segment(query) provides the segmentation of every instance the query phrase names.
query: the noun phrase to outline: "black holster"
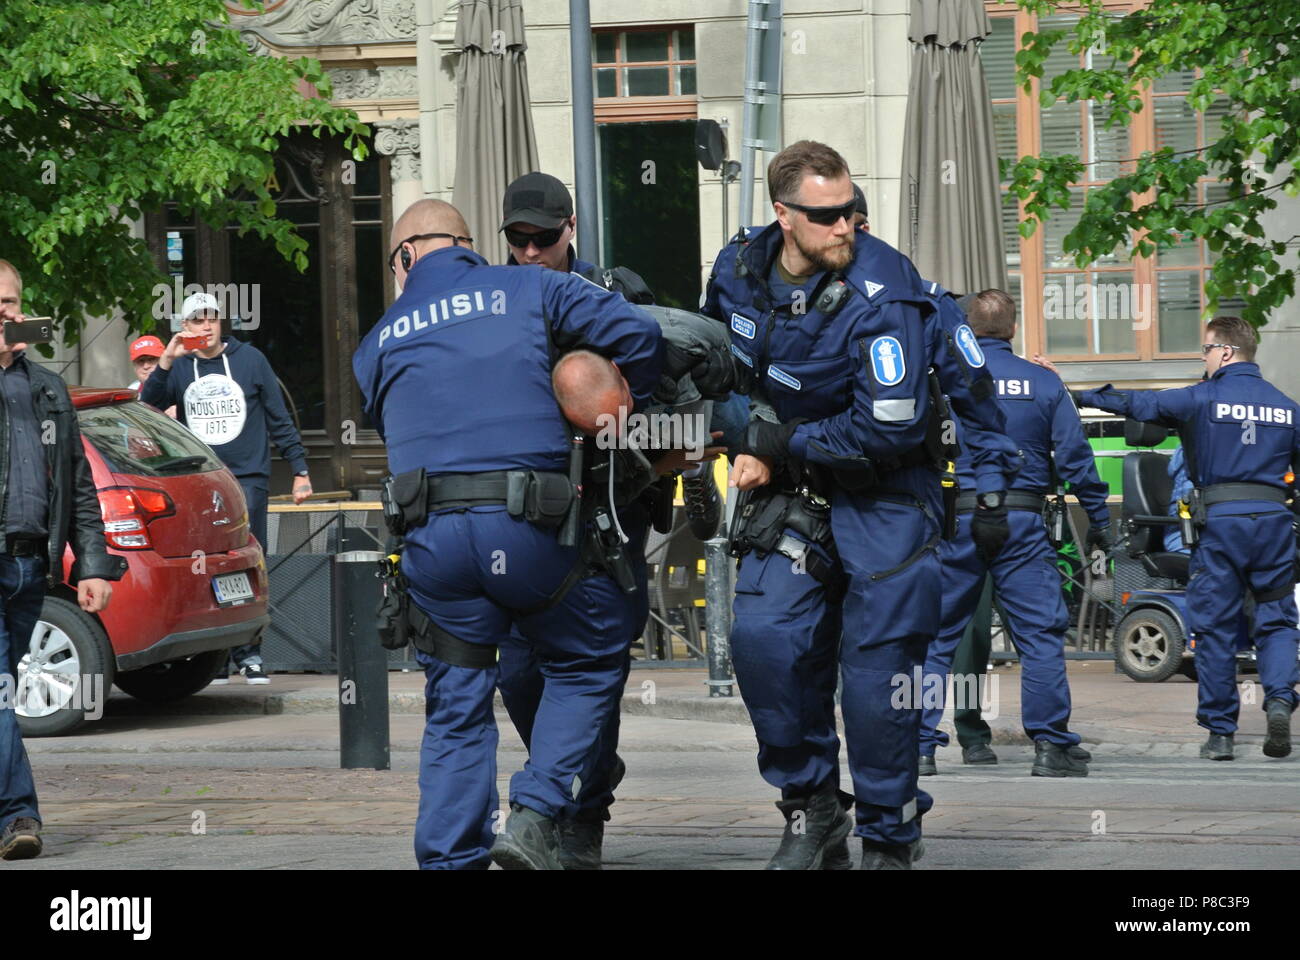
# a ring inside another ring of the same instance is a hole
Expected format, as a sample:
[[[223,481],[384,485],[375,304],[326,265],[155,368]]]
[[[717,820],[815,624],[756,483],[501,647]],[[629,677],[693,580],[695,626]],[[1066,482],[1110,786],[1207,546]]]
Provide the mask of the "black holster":
[[[424,523],[427,516],[427,477],[423,467],[399,474],[385,477],[381,486],[381,501],[385,525],[392,536],[400,537],[408,530]]]

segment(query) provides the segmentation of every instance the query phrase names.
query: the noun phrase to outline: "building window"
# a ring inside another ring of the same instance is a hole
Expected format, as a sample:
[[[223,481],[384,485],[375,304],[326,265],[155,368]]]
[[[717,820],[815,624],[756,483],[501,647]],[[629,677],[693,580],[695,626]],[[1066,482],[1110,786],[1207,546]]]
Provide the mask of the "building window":
[[[1199,356],[1200,312],[1204,304],[1204,277],[1214,258],[1199,240],[1138,259],[1129,256],[1132,244],[1120,245],[1082,270],[1074,265],[1073,255],[1063,249],[1063,238],[1079,221],[1088,193],[1134,168],[1133,159],[1142,152],[1170,145],[1176,150],[1202,149],[1215,134],[1223,108],[1198,115],[1184,101],[1193,76],[1167,78],[1144,94],[1144,108],[1125,126],[1106,128],[1107,104],[1094,101],[1039,106],[1039,89],[1068,69],[1092,66],[1092,52],[1071,53],[1062,39],[1044,65],[1044,78],[1034,81],[1028,93],[1015,84],[1015,56],[1025,32],[1069,28],[1078,18],[1070,15],[1036,16],[1022,11],[1008,15],[1004,5],[987,3],[994,30],[980,50],[992,98],[997,155],[1011,163],[1025,155],[1073,153],[1087,165],[1082,179],[1072,186],[1070,209],[1052,208],[1050,219],[1025,240],[1016,229],[1024,214],[1004,190],[1002,225],[1010,291],[1019,306],[1021,348],[1028,353],[1043,353],[1060,360],[1189,358]],[[1198,202],[1225,199],[1227,187],[1208,177],[1198,185]],[[1129,11],[1133,3],[1110,4],[1117,15]],[[1135,205],[1147,202],[1147,195],[1134,196]]]
[[[696,92],[696,67],[693,25],[677,27],[660,26],[630,30],[597,31],[593,33],[593,70],[597,123],[633,119],[641,121],[679,119],[695,116]]]

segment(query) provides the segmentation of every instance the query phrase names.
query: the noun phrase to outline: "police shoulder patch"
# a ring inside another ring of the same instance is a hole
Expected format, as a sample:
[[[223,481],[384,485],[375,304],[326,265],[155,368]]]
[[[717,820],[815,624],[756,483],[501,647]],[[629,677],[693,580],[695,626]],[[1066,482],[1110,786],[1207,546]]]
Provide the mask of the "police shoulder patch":
[[[755,338],[756,330],[756,326],[755,322],[737,313],[731,315],[730,325],[731,329],[741,336],[751,340]]]
[[[972,367],[979,368],[985,366],[985,357],[973,331],[967,324],[963,323],[956,328],[954,336],[958,349],[966,360]]]
[[[753,359],[749,357],[749,355],[733,344],[731,346],[731,352],[739,359],[748,366],[752,368],[755,365]]]
[[[894,386],[901,382],[906,376],[906,365],[900,340],[892,336],[880,336],[873,341],[869,350],[874,378],[883,386]]]
[[[870,280],[864,280],[864,287],[869,298],[874,297],[882,290],[884,289],[884,285]]]

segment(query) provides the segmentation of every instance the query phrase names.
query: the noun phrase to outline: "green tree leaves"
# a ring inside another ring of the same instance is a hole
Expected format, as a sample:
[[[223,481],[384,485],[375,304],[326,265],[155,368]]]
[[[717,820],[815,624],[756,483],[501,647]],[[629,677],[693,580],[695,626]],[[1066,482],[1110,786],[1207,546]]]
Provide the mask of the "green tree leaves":
[[[0,257],[13,261],[23,275],[25,311],[48,313],[63,322],[65,340],[76,340],[78,316],[105,314],[119,307],[134,330],[152,326],[152,288],[162,281],[143,239],[132,235],[129,221],[169,200],[213,226],[232,225],[274,240],[277,250],[300,270],[305,269],[307,246],[290,223],[275,218],[276,207],[267,187],[278,137],[299,126],[341,135],[358,160],[364,158],[367,129],[352,111],[330,106],[328,83],[319,61],[253,55],[231,28],[222,0],[169,0],[165,3],[113,0],[0,0],[0,35],[6,39],[5,68],[0,75]],[[315,89],[320,98],[303,96],[299,84]]]
[[[1300,42],[1300,4],[1251,0],[1152,0],[1146,8],[1121,15],[1106,11],[1100,0],[1065,5],[1057,0],[1016,0],[1021,8],[1044,16],[1062,12],[1080,13],[1071,29],[1026,34],[1017,57],[1017,80],[1029,92],[1031,79],[1044,77],[1044,64],[1053,48],[1062,43],[1074,53],[1092,50],[1092,69],[1071,69],[1040,85],[1041,104],[1102,100],[1108,108],[1107,126],[1130,124],[1143,107],[1143,92],[1161,77],[1199,72],[1185,99],[1189,107],[1202,112],[1219,102],[1226,108],[1217,124],[1205,113],[1205,147],[1176,154],[1171,148],[1140,153],[1123,175],[1089,192],[1085,210],[1062,244],[1082,268],[1123,243],[1143,257],[1196,237],[1218,256],[1206,284],[1207,316],[1217,310],[1219,299],[1245,298],[1244,318],[1257,326],[1265,324],[1270,312],[1294,294],[1296,269],[1277,262],[1286,252],[1285,244],[1267,238],[1260,217],[1276,207],[1275,192],[1300,195]],[[1025,157],[1009,167],[1009,196],[1025,202],[1026,221],[1019,226],[1026,238],[1057,208],[1069,208],[1068,184],[1081,178],[1085,167],[1076,155]],[[1220,178],[1228,188],[1227,199],[1201,200],[1196,183],[1206,176]],[[1133,195],[1147,195],[1135,205]]]

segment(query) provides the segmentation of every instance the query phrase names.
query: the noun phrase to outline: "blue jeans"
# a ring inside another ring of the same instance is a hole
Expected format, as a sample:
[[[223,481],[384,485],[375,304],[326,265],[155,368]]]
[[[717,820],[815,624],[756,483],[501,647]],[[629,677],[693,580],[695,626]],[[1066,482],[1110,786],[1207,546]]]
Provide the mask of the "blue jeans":
[[[266,477],[241,477],[237,478],[245,497],[249,516],[250,532],[256,537],[264,552],[268,551],[267,537],[268,515],[268,482]],[[236,670],[247,665],[259,665],[263,663],[260,653],[260,639],[255,643],[242,645],[233,649],[231,654]]]
[[[0,832],[15,819],[25,817],[40,820],[34,783],[30,765],[21,737],[16,710],[17,666],[27,651],[35,625],[41,611],[45,594],[45,575],[48,562],[44,556],[15,557],[0,553],[0,685],[3,689],[3,700],[0,704]]]

